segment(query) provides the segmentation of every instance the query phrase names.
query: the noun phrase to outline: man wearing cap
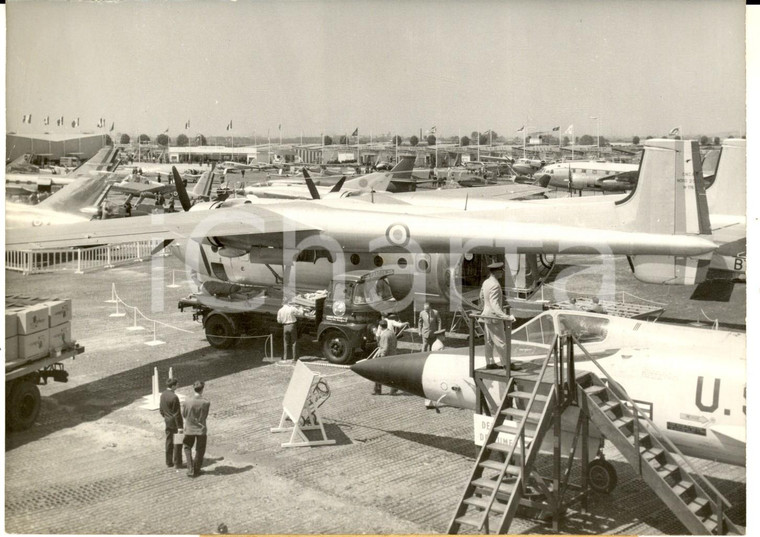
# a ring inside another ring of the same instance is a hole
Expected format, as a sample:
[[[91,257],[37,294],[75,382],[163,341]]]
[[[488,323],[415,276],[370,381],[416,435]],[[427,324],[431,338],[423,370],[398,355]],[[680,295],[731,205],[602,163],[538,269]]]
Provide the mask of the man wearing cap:
[[[186,401],[182,413],[185,423],[183,444],[187,468],[187,475],[192,478],[200,475],[207,442],[207,430],[206,421],[211,403],[202,396],[205,385],[203,381],[196,381],[193,386],[193,396]],[[195,458],[192,454],[192,447],[195,447]]]
[[[425,352],[431,350],[431,346],[437,340],[437,334],[441,333],[442,327],[441,318],[439,312],[431,307],[430,302],[425,302],[423,309],[418,318],[418,328],[423,344],[422,351]]]
[[[480,298],[483,308],[482,315],[486,316],[485,320],[485,356],[487,364],[486,369],[495,369],[500,366],[494,362],[494,351],[498,354],[501,365],[509,373],[509,369],[518,369],[510,365],[510,357],[508,356],[505,326],[506,321],[512,322],[516,318],[503,312],[503,292],[501,284],[504,274],[504,265],[501,261],[487,265],[491,275],[482,283]]]
[[[180,402],[175,390],[178,384],[178,380],[174,378],[169,378],[166,383],[167,389],[161,394],[159,410],[161,415],[165,421],[165,461],[168,468],[182,468],[182,445],[178,444],[174,445],[174,435],[182,431],[183,427],[183,421]]]

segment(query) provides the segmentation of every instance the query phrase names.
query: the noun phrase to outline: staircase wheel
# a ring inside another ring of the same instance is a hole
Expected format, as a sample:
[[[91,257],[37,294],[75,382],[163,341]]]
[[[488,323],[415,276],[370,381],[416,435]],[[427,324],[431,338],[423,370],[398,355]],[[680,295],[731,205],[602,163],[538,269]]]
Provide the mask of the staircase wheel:
[[[595,492],[607,494],[611,493],[617,485],[617,474],[615,468],[607,461],[603,459],[595,459],[589,463],[588,470],[588,483],[590,488]]]

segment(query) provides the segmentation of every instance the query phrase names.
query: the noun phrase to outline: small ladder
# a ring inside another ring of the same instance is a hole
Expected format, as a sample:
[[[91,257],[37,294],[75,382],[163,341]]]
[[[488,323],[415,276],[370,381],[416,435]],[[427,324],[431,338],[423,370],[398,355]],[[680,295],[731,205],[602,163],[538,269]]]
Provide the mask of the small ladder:
[[[507,532],[523,495],[526,491],[533,464],[544,437],[553,421],[556,389],[552,383],[548,394],[538,394],[546,364],[539,375],[520,375],[517,380],[536,383],[532,392],[513,390],[517,386],[515,376],[511,377],[507,385],[507,392],[498,407],[491,427],[477,459],[472,473],[448,529],[447,534],[459,534],[464,527],[487,534],[498,534]],[[496,442],[500,432],[514,434],[512,445]],[[519,426],[515,429],[503,425],[514,418],[519,419]],[[532,438],[526,438],[526,427],[529,423],[532,430]],[[512,408],[513,401],[515,405],[524,409]]]
[[[718,498],[715,499],[705,491],[695,479],[657,437],[664,438],[654,424],[643,416],[632,401],[623,401],[626,397],[612,380],[607,386],[594,373],[580,371],[576,379],[583,410],[602,433],[618,450],[691,533],[699,535],[742,534],[723,510],[731,504],[704,480]],[[647,428],[642,427],[640,420],[647,420]]]

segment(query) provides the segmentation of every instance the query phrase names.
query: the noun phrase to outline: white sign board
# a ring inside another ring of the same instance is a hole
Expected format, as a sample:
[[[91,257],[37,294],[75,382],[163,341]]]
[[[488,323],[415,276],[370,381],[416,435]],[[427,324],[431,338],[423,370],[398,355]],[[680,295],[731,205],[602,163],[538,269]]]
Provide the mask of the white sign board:
[[[563,457],[568,457],[571,450],[578,417],[578,409],[570,406],[562,415],[561,451]],[[486,439],[494,417],[474,413],[474,444],[482,446]],[[596,427],[590,424],[589,429],[589,460],[594,459],[601,443],[600,433]],[[553,439],[552,430],[549,430],[545,436],[540,449],[541,454],[553,454]],[[497,437],[496,442],[511,446],[515,438],[514,434],[500,432]],[[526,430],[526,450],[528,446],[528,442],[532,439],[532,434],[535,429],[535,424],[530,424]],[[501,426],[511,428],[516,431],[519,425],[516,421],[505,420]],[[581,451],[580,438],[576,450],[576,457],[580,457]]]
[[[464,163],[470,162],[470,155],[468,154],[462,154],[461,157],[461,162]]]
[[[343,162],[353,160],[355,160],[355,156],[354,153],[338,153],[338,160],[339,162]]]

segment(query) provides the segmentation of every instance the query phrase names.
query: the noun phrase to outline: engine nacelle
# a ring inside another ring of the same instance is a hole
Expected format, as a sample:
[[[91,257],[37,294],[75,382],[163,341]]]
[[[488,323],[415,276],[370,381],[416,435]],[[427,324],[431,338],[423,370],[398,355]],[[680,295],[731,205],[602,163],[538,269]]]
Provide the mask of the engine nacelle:
[[[704,259],[689,257],[636,255],[629,257],[635,277],[639,280],[648,283],[672,285],[694,285],[705,281],[710,263],[711,254]]]

